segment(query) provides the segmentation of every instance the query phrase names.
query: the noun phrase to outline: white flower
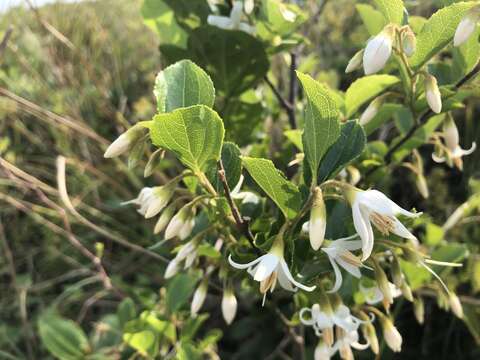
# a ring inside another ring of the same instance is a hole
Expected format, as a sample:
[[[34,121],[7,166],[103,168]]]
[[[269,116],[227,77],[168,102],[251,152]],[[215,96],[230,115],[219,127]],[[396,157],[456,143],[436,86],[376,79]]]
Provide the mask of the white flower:
[[[354,360],[353,353],[351,348],[358,350],[363,350],[367,349],[370,345],[368,342],[365,344],[359,344],[359,337],[357,330],[346,331],[341,328],[337,328],[336,337],[337,335],[337,341],[333,347],[333,351],[340,351],[340,357],[344,360]]]
[[[365,322],[350,314],[350,309],[346,306],[342,304],[337,307],[334,311],[326,307],[326,309],[322,311],[319,304],[315,304],[310,308],[301,308],[299,315],[300,321],[305,325],[313,327],[317,336],[321,336],[324,331],[330,331],[335,326],[342,328],[347,332],[356,331],[360,325]],[[310,313],[309,318],[305,318],[305,314]]]
[[[238,182],[232,190],[231,193],[231,197],[234,199],[242,200],[242,204],[246,204],[248,203],[255,204],[255,205],[259,203],[260,199],[257,195],[252,192],[247,192],[249,191],[242,192],[241,189],[242,184],[243,186],[244,177],[242,174]]]
[[[172,218],[176,209],[176,205],[177,204],[173,203],[170,205],[163,211],[154,227],[154,234],[158,234],[163,231],[168,224]]]
[[[139,205],[140,207],[138,211],[141,214],[146,218],[150,218],[155,216],[162,211],[171,199],[173,195],[175,187],[177,183],[175,180],[163,186],[155,187],[146,187],[141,190],[137,198],[126,202],[122,203],[122,205],[131,204]]]
[[[193,263],[197,257],[197,251],[199,239],[194,239],[181,246],[179,250],[174,259],[171,260],[167,267],[164,275],[165,279],[171,278],[179,272],[181,268],[181,262],[184,261],[184,269],[188,269]]]
[[[232,289],[228,288],[224,290],[221,306],[223,318],[229,326],[233,321],[236,315],[237,309],[237,300]]]
[[[177,236],[182,240],[186,239],[190,234],[195,224],[194,214],[191,206],[187,204],[179,210],[179,211],[170,221],[165,231],[165,240],[168,240]]]
[[[437,114],[441,112],[442,107],[442,103],[441,94],[435,77],[429,74],[425,74],[425,90],[427,102],[432,111]]]
[[[314,354],[314,360],[330,360],[331,358],[334,354],[331,347],[327,345],[324,341],[320,340],[315,349]]]
[[[104,158],[111,158],[116,157],[124,153],[130,149],[134,145],[136,141],[138,141],[144,132],[144,126],[137,124],[132,127],[118,137],[115,141],[111,143],[107,149],[104,154]]]
[[[296,281],[291,274],[284,257],[284,245],[282,239],[277,238],[268,253],[246,264],[240,264],[233,261],[231,255],[229,257],[229,263],[234,267],[238,269],[247,269],[248,273],[252,276],[254,280],[260,282],[260,291],[264,296],[263,302],[265,300],[265,296],[269,289],[271,293],[275,288],[277,280],[282,288],[289,291],[295,291],[299,288],[306,291],[313,291],[317,286],[308,287]]]
[[[326,228],[326,210],[321,189],[318,187],[316,187],[313,192],[313,197],[311,210],[310,214],[309,229],[309,238],[311,246],[315,251],[319,249],[322,244],[324,240]]]
[[[381,290],[378,286],[366,287],[360,281],[359,288],[360,292],[363,294],[366,303],[370,305],[374,305],[379,303],[384,300],[384,296]],[[393,298],[400,296],[402,293],[400,289],[393,284],[394,283],[389,282],[389,287]]]
[[[438,163],[442,163],[446,161],[451,168],[454,164],[459,170],[463,170],[463,162],[462,157],[468,155],[472,154],[476,149],[476,144],[474,141],[469,149],[467,150],[461,148],[459,142],[459,134],[454,120],[451,116],[447,116],[443,125],[443,137],[445,141],[445,148],[446,156],[439,156],[434,153],[432,155],[433,160]]]
[[[358,69],[362,66],[364,52],[363,48],[362,50],[358,51],[350,60],[345,70],[345,73],[349,73],[354,71]]]
[[[395,216],[399,214],[413,218],[420,216],[422,213],[412,213],[402,208],[396,204],[385,195],[379,191],[375,190],[369,190],[363,191],[359,189],[351,187],[346,192],[346,199],[351,203],[354,226],[362,241],[362,261],[365,261],[370,255],[372,251],[374,243],[374,236],[371,221],[381,233],[388,235],[390,232],[407,239],[416,240],[416,238]]]
[[[363,63],[365,74],[368,75],[373,74],[381,70],[385,66],[391,55],[392,50],[392,46],[395,34],[395,30],[393,26],[387,25],[381,33],[369,40],[365,49],[363,57]]]
[[[251,14],[254,9],[255,4],[254,1],[255,0],[244,0],[244,10],[246,14]]]
[[[391,350],[395,352],[400,352],[402,344],[402,337],[401,335],[391,321],[391,320],[384,316],[381,316],[380,320],[383,330],[384,339]]]
[[[208,287],[208,278],[207,278],[201,282],[199,286],[194,293],[191,305],[191,313],[192,315],[196,315],[199,311],[203,305],[204,302],[206,298]]]
[[[241,22],[243,11],[243,1],[234,1],[232,9],[229,17],[223,16],[213,15],[209,15],[207,19],[208,24],[227,30],[240,30],[252,34],[255,32],[255,28],[247,23]]]
[[[342,282],[342,276],[339,265],[352,275],[358,278],[362,277],[359,268],[363,266],[359,258],[352,254],[350,251],[362,248],[362,241],[358,240],[348,241],[359,236],[355,234],[354,236],[346,238],[342,238],[331,242],[327,247],[321,248],[328,256],[330,262],[334,270],[335,276],[335,282],[333,288],[327,292],[332,293],[337,291],[340,289]]]
[[[466,42],[474,32],[476,28],[477,23],[480,17],[480,7],[475,7],[468,12],[462,19],[457,27],[454,37],[454,46],[459,46]]]
[[[383,104],[385,100],[386,96],[382,95],[374,99],[365,110],[362,114],[359,120],[360,125],[365,125],[367,124],[377,115],[380,108]]]

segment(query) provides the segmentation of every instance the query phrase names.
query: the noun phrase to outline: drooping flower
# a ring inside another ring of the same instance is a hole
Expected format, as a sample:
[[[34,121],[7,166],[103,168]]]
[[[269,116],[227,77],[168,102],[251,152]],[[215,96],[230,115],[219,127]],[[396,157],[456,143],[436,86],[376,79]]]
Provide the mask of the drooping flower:
[[[392,52],[392,48],[395,35],[395,27],[391,25],[387,25],[383,30],[383,31],[368,41],[363,56],[363,63],[365,74],[368,75],[373,74],[383,69],[390,57]]]
[[[336,337],[337,339],[333,347],[333,351],[339,351],[341,359],[346,360],[353,360],[354,358],[352,348],[359,350],[363,350],[367,349],[370,345],[368,342],[364,344],[359,344],[359,337],[358,330],[347,331],[342,328],[338,327],[336,329]]]
[[[242,176],[241,174],[239,181],[231,191],[231,197],[234,199],[242,200],[242,204],[246,204],[249,203],[257,205],[260,201],[260,198],[255,193],[247,191],[241,191],[241,188],[243,184],[244,178],[243,174]]]
[[[269,252],[248,263],[244,264],[237,263],[233,261],[231,255],[229,257],[229,263],[234,267],[238,269],[247,269],[248,273],[252,276],[254,280],[260,282],[260,291],[264,296],[263,301],[265,301],[266,294],[269,289],[272,293],[278,280],[280,286],[286,290],[291,291],[295,291],[299,288],[305,291],[312,292],[315,288],[315,286],[310,287],[302,284],[296,281],[291,274],[287,264],[284,258],[284,246],[283,239],[278,237],[274,242]]]
[[[367,304],[372,305],[378,304],[384,300],[384,295],[379,286],[373,285],[375,286],[365,286],[361,281],[359,284],[359,289],[364,297]],[[402,294],[401,290],[392,283],[389,282],[390,291],[392,298],[396,298]]]
[[[451,167],[455,165],[459,170],[463,170],[463,162],[462,157],[468,155],[472,154],[476,149],[476,144],[474,141],[469,149],[467,150],[462,149],[459,143],[459,135],[458,130],[453,117],[449,114],[446,118],[443,125],[443,137],[445,142],[445,146],[440,146],[440,150],[444,152],[445,156],[438,155],[434,153],[432,155],[433,160],[438,163],[446,162]]]
[[[362,240],[351,240],[359,236],[356,234],[350,237],[338,239],[332,242],[327,246],[322,249],[328,256],[330,262],[334,270],[335,276],[335,282],[333,288],[327,292],[332,293],[340,289],[343,280],[339,265],[352,275],[357,278],[361,277],[360,269],[363,265],[358,257],[357,257],[350,252],[362,248]]]
[[[228,287],[224,289],[221,306],[222,310],[222,314],[225,321],[229,326],[233,321],[236,315],[237,309],[237,300],[233,291],[234,290],[230,288],[232,287]]]
[[[454,37],[454,46],[457,47],[465,43],[475,31],[478,22],[480,18],[480,7],[476,6],[467,12],[467,13],[462,19],[457,27]]]
[[[167,267],[164,275],[165,279],[169,279],[178,273],[181,269],[181,262],[184,261],[184,269],[188,269],[193,263],[197,257],[197,251],[200,238],[193,238],[193,239],[181,246],[179,250],[174,259],[171,260]]]
[[[208,287],[208,277],[203,280],[202,280],[200,284],[194,293],[193,298],[191,304],[191,313],[192,315],[196,315],[199,311],[203,305],[205,301],[207,293]]]
[[[165,231],[165,240],[173,239],[176,235],[182,240],[186,239],[190,234],[195,224],[194,213],[191,205],[187,204],[181,208],[177,214],[171,219]]]
[[[132,148],[135,144],[142,136],[145,132],[145,127],[140,124],[136,124],[130,128],[109,145],[104,154],[104,158],[111,158],[116,157],[126,152]]]
[[[459,298],[458,297],[454,292],[449,292],[449,304],[450,308],[455,315],[456,316],[461,319],[463,318],[464,314],[462,305]]]
[[[437,114],[441,112],[442,108],[442,103],[441,94],[438,85],[437,80],[434,76],[429,74],[425,74],[425,91],[427,102],[432,111]]]
[[[395,352],[400,352],[402,344],[402,336],[389,318],[385,316],[381,316],[379,317],[383,332],[385,341],[390,349]]]
[[[163,210],[163,211],[157,221],[154,228],[154,234],[158,234],[164,230],[174,215],[176,209],[176,205],[177,204],[173,203]]]
[[[138,205],[141,207],[137,210],[141,214],[147,219],[155,216],[161,212],[172,198],[176,186],[179,181],[172,181],[162,186],[154,187],[146,187],[141,190],[137,198],[123,203],[123,205],[132,204]]]
[[[414,33],[411,28],[407,25],[405,29],[402,33],[402,40],[403,50],[405,54],[409,57],[411,57],[414,53],[416,49],[416,38]]]
[[[322,244],[324,240],[326,228],[326,210],[325,203],[323,199],[323,195],[321,189],[318,187],[316,187],[313,192],[313,197],[311,210],[310,214],[309,229],[309,238],[311,246],[315,251],[319,249]]]
[[[345,70],[345,73],[350,73],[362,67],[364,51],[364,49],[363,49],[354,54],[354,55],[349,61]]]
[[[368,106],[365,110],[360,117],[359,122],[361,125],[365,125],[369,123],[378,113],[378,112],[383,104],[388,94],[386,94],[375,98]]]
[[[407,239],[416,240],[416,238],[396,217],[396,215],[402,215],[413,218],[420,216],[422,213],[412,213],[400,207],[381,192],[377,190],[362,190],[352,187],[348,187],[345,191],[345,195],[352,208],[354,226],[362,241],[362,261],[365,261],[370,255],[372,251],[374,243],[374,236],[371,224],[372,222],[381,233],[387,235],[391,233]]]
[[[334,353],[331,347],[326,344],[322,339],[320,339],[315,349],[314,354],[314,360],[330,360]]]
[[[227,30],[238,30],[246,32],[250,34],[255,34],[255,28],[247,23],[241,21],[243,13],[243,1],[234,1],[232,9],[229,17],[223,16],[213,15],[209,15],[207,19],[208,24]]]

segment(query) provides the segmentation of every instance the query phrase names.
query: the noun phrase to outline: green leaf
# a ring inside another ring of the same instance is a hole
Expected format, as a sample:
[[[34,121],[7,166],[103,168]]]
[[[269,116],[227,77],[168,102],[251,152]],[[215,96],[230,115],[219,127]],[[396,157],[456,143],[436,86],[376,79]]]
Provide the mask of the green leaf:
[[[380,75],[372,75],[363,77],[353,82],[347,90],[345,104],[346,102],[347,117],[350,117],[355,114],[360,107],[367,102],[383,92],[387,89],[399,83],[400,79],[394,76],[382,74]]]
[[[173,44],[185,48],[187,43],[187,34],[185,30],[180,27],[175,18],[175,13],[164,1],[158,0],[144,0],[142,5],[141,12],[144,19],[144,23],[158,35],[160,44]]]
[[[193,292],[195,288],[197,280],[193,276],[185,274],[178,274],[170,281],[167,287],[166,302],[167,308],[171,314],[180,309],[187,301]]]
[[[123,336],[123,341],[140,353],[141,355],[146,356],[154,351],[156,340],[155,335],[152,331],[148,330],[138,332],[134,333],[125,333]]]
[[[364,150],[366,143],[366,135],[361,125],[356,121],[351,120],[344,124],[342,124],[340,136],[336,142],[334,143],[325,156],[320,167],[319,176],[319,182],[324,181],[334,175],[350,162],[359,156]]]
[[[309,165],[313,181],[316,181],[320,162],[322,158],[328,149],[338,138],[340,134],[339,113],[334,100],[328,88],[314,80],[310,76],[297,72],[297,75],[303,87],[307,101],[305,109],[304,130],[302,138],[306,161]]]
[[[397,113],[403,110],[405,106],[399,104],[388,103],[381,106],[377,114],[374,118],[364,125],[364,129],[367,136],[371,134],[381,126],[387,121],[391,119]]]
[[[295,130],[286,130],[284,133],[284,134],[297,148],[298,149],[303,152],[302,133],[302,131],[298,129],[293,129]]]
[[[261,17],[269,31],[277,35],[284,36],[293,32],[305,19],[300,10],[297,6],[288,4],[278,0],[265,0],[261,2]],[[283,12],[288,11],[294,13],[296,16],[294,21],[289,21],[285,18]]]
[[[431,259],[444,262],[453,262],[451,263],[461,262],[467,257],[469,252],[467,246],[463,244],[457,243],[449,243],[439,247],[431,254]],[[447,267],[435,265],[431,265],[432,269],[440,275],[440,274],[451,271],[452,269],[451,267]]]
[[[221,253],[213,246],[211,244],[205,243],[198,246],[197,252],[198,256],[203,256],[214,259],[218,259],[221,257]]]
[[[278,206],[286,217],[286,218],[293,219],[300,210],[302,201],[301,195],[297,187],[292,183],[286,179],[282,172],[275,168],[274,164],[270,160],[259,158],[242,157],[242,162],[249,173],[255,181]]]
[[[196,348],[191,342],[180,342],[177,346],[177,354],[176,359],[179,360],[201,360],[202,356],[201,351]]]
[[[79,360],[84,359],[86,354],[90,351],[90,346],[87,337],[83,331],[75,322],[58,316],[51,313],[41,316],[38,321],[38,326],[40,338],[43,344],[53,356],[61,360]]]
[[[404,6],[402,0],[373,0],[377,7],[386,19],[388,23],[393,23],[401,25],[404,17]]]
[[[216,89],[226,97],[232,97],[240,94],[257,84],[266,74],[269,67],[269,63],[264,46],[260,41],[245,32],[224,30],[211,26],[197,28],[191,34],[188,45],[189,52],[192,60],[207,71],[213,79]]]
[[[136,315],[136,311],[135,304],[131,298],[127,298],[122,301],[118,307],[117,312],[117,316],[118,314],[119,321],[122,327],[125,324],[129,321],[134,319]]]
[[[460,46],[453,49],[453,72],[454,80],[459,80],[467,74],[472,71],[477,64],[479,60],[480,54],[480,44],[478,40],[480,35],[480,31],[478,28],[474,33],[468,40],[468,41]]]
[[[381,32],[387,23],[385,18],[381,12],[375,9],[369,4],[357,4],[356,8],[369,34],[373,36]]]
[[[213,107],[215,96],[215,91],[212,81],[205,71],[189,60],[182,60],[164,69],[158,74],[155,83],[154,92],[157,102],[157,108],[159,112],[170,112],[178,108],[187,107],[195,105],[204,105]]]
[[[226,180],[231,190],[236,186],[240,179],[242,168],[242,164],[240,156],[241,155],[240,150],[237,145],[231,142],[224,142],[221,153],[221,157],[223,165],[225,172]],[[218,174],[218,170],[216,167],[212,167],[207,173],[207,177],[212,184],[217,190],[219,192],[223,192],[223,187],[219,179]]]
[[[195,172],[203,171],[210,166],[214,166],[220,157],[224,133],[223,123],[221,119],[215,111],[203,105],[198,105],[187,108],[177,109],[170,113],[156,115],[153,120],[150,130],[150,134],[152,141],[155,145],[169,150],[174,152],[182,163]]]
[[[416,51],[410,60],[410,64],[416,71],[451,42],[455,33],[457,27],[460,21],[468,10],[476,3],[472,2],[461,2],[453,4],[438,11],[429,18],[422,28],[421,32],[417,36],[417,44]]]

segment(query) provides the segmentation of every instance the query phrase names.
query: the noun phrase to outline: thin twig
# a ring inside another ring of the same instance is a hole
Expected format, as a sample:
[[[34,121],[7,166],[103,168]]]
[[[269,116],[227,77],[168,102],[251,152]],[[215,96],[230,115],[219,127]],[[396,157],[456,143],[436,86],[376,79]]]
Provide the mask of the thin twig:
[[[5,33],[1,42],[0,43],[0,58],[2,57],[5,49],[7,45],[13,31],[13,27],[9,26]]]
[[[295,49],[290,55],[291,59],[290,67],[289,100],[290,107],[290,112],[288,113],[290,126],[292,129],[296,129],[297,127],[295,111],[295,104],[297,96],[298,89],[298,85],[296,72],[297,66],[297,54]]]
[[[296,127],[295,115],[294,108],[291,103],[284,98],[280,93],[279,91],[266,75],[264,78],[265,81],[272,91],[282,107],[286,111],[289,121],[289,123],[292,129],[295,129]]]
[[[248,220],[244,219],[235,203],[232,198],[231,193],[230,187],[226,179],[225,170],[221,158],[218,163],[218,174],[224,190],[226,198],[233,215],[236,224],[238,228],[245,236],[257,253],[260,253],[254,243],[255,239],[250,229]]]

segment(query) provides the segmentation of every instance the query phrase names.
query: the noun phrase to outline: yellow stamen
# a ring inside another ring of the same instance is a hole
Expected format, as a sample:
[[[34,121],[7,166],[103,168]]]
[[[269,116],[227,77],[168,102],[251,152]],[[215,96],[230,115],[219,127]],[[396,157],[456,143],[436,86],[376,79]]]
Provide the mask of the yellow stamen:
[[[390,216],[380,214],[376,212],[372,212],[370,215],[370,219],[376,227],[383,235],[387,235],[394,230],[395,226],[395,218]]]

